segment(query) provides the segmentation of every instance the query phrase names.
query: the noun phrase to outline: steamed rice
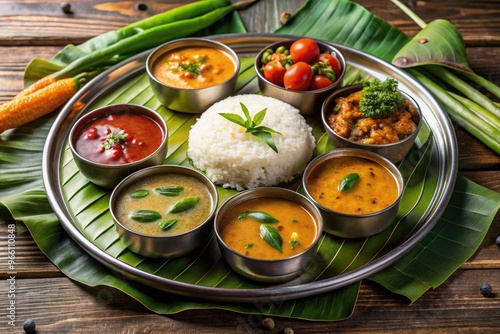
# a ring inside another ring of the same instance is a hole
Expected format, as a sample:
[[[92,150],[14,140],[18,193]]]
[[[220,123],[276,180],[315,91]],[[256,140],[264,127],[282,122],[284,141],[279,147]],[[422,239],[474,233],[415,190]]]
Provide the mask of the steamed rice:
[[[188,144],[188,155],[194,167],[205,172],[208,177],[215,183],[227,188],[235,188],[239,190],[253,188],[259,186],[271,186],[290,181],[297,175],[302,173],[313,154],[315,142],[309,126],[296,108],[279,100],[259,95],[248,94],[234,96],[216,103],[204,112],[190,130]],[[252,117],[261,110],[267,108],[266,116],[261,124],[281,133],[272,135],[278,149],[278,153],[272,150],[266,143],[252,135],[245,132],[245,128],[233,123],[223,117],[218,113],[232,113],[240,115],[245,119],[240,103],[244,103]]]

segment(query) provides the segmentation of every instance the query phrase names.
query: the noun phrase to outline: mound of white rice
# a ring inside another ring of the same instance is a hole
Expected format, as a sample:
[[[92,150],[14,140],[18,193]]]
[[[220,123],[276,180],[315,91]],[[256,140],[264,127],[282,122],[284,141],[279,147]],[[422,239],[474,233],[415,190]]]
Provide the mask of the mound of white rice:
[[[290,181],[297,175],[303,172],[308,162],[312,157],[315,141],[310,128],[303,117],[299,114],[299,110],[290,105],[276,99],[259,95],[248,94],[233,96],[216,103],[204,112],[190,130],[188,144],[188,155],[196,169],[203,170],[213,182],[226,188],[247,189],[259,186],[270,186]],[[266,116],[260,125],[268,127],[281,133],[272,135],[278,151],[278,154],[263,141],[252,135],[245,132],[245,128],[222,117],[219,113],[232,113],[240,115],[245,119],[240,103],[244,103],[252,117],[261,110],[267,108]]]

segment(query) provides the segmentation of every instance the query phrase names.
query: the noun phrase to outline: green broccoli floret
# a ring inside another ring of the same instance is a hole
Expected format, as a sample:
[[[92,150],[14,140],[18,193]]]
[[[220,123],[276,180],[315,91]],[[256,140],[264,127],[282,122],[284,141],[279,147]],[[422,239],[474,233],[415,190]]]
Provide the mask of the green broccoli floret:
[[[398,84],[397,80],[388,78],[383,83],[379,80],[367,81],[363,82],[363,88],[359,105],[360,110],[365,117],[376,118],[383,118],[388,117],[398,110],[405,109],[405,100],[401,93],[397,88]]]

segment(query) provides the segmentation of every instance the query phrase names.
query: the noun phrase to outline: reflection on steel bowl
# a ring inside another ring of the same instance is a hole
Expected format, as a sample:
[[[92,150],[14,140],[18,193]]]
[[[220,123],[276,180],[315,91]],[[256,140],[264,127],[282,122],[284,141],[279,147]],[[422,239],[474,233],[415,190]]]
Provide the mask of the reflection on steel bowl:
[[[127,104],[117,104],[98,108],[84,115],[73,125],[69,137],[69,143],[75,162],[83,175],[95,184],[107,188],[112,188],[128,175],[143,168],[163,163],[167,153],[167,126],[163,118],[155,111],[142,106]]]
[[[212,226],[211,224],[218,204],[218,193],[212,182],[201,173],[191,168],[171,165],[163,165],[143,169],[131,175],[122,181],[114,190],[110,199],[110,210],[118,233],[126,245],[133,251],[145,256],[159,258],[169,258],[176,257],[189,253],[206,240]]]
[[[414,99],[404,92],[400,92],[406,101],[406,109],[397,112],[391,117],[372,119],[363,115],[359,110],[359,100],[363,86],[358,84],[337,89],[326,98],[322,107],[322,122],[327,134],[337,148],[360,148],[375,152],[387,158],[394,163],[401,161],[410,150],[417,136],[421,126],[421,111]]]
[[[303,273],[312,262],[317,251],[318,242],[323,228],[321,214],[311,201],[301,194],[284,188],[270,187],[261,187],[241,192],[227,200],[217,211],[215,221],[215,230],[221,252],[231,267],[237,272],[244,276],[257,281],[270,282],[284,282],[292,279]]]
[[[393,223],[398,213],[400,200],[403,192],[404,182],[401,173],[391,162],[381,156],[369,151],[358,149],[335,149],[319,156],[310,162],[303,175],[302,183],[306,194],[319,208],[323,217],[325,231],[334,235],[347,238],[359,238],[377,234]]]
[[[219,42],[202,38],[186,38],[169,42],[160,46],[151,53],[147,59],[146,68],[152,89],[157,99],[166,107],[177,111],[189,113],[200,113],[204,111],[214,103],[233,94],[235,90],[240,64],[237,54],[229,47]]]

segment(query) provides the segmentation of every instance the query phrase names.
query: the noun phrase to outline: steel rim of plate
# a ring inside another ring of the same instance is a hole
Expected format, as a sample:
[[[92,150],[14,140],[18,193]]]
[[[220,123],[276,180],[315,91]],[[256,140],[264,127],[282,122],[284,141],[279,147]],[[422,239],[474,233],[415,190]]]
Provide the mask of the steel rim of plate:
[[[42,165],[43,179],[49,201],[55,213],[66,231],[74,241],[95,259],[109,268],[135,281],[166,292],[184,296],[216,301],[257,303],[268,302],[278,303],[287,300],[311,296],[341,288],[360,281],[394,263],[408,252],[430,232],[443,213],[453,192],[458,166],[458,149],[454,130],[450,120],[430,92],[415,79],[400,69],[375,57],[348,47],[331,43],[342,51],[349,63],[355,60],[369,68],[379,66],[375,72],[381,75],[391,75],[401,82],[407,83],[410,88],[430,110],[423,116],[430,126],[434,139],[433,155],[438,164],[438,185],[430,206],[420,220],[420,228],[401,244],[381,257],[354,270],[331,278],[291,286],[281,285],[258,289],[229,289],[195,285],[160,277],[144,272],[113,257],[102,250],[88,240],[74,223],[63,199],[59,171],[62,150],[72,124],[85,108],[103,92],[111,89],[129,77],[144,71],[146,58],[150,51],[146,51],[100,74],[79,91],[63,108],[51,128],[44,147]],[[247,53],[254,56],[258,51],[267,45],[284,39],[295,38],[289,35],[251,33],[218,35],[209,37],[229,45],[239,54]],[[76,102],[83,107],[74,108]]]

